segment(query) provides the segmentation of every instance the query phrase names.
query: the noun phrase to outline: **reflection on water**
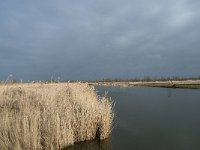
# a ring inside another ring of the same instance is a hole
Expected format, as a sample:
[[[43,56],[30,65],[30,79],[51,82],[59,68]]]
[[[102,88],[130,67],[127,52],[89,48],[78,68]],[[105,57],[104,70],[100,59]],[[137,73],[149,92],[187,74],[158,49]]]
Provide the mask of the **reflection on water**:
[[[110,139],[106,139],[104,140],[97,140],[82,142],[76,144],[67,148],[63,149],[64,150],[112,150],[111,144],[111,140]]]
[[[115,150],[127,149],[144,150],[200,150],[200,108],[200,90],[182,89],[157,88],[145,87],[129,87],[125,88],[119,87],[98,87],[97,90],[101,96],[105,90],[108,91],[108,96],[112,97],[115,103],[115,111],[117,114],[117,123],[113,131],[111,136],[112,142],[112,149]]]
[[[173,91],[174,93],[176,89],[170,88],[168,88],[166,89],[167,93],[167,97],[170,98],[173,96]]]
[[[115,105],[114,109],[116,113],[115,124],[114,129],[111,136],[111,140],[109,139],[103,141],[99,141],[83,142],[70,147],[65,150],[126,150],[170,150],[200,150],[200,90],[180,89],[159,88],[143,87],[129,87],[125,88],[119,87],[96,87],[99,95],[104,95],[106,90],[108,92],[108,96],[113,98]]]

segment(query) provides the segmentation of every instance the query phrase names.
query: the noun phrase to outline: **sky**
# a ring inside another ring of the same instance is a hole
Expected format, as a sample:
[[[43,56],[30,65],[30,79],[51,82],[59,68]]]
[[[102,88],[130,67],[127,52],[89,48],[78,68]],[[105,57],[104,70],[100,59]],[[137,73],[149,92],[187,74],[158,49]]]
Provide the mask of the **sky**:
[[[30,1],[24,0],[6,0],[0,2],[0,80],[6,80],[11,73],[13,78],[20,80],[46,80],[50,79],[73,80],[98,79],[107,78],[130,78],[151,76],[152,77],[182,76],[187,77],[200,76],[200,0],[194,0],[114,0],[47,0],[34,0]]]

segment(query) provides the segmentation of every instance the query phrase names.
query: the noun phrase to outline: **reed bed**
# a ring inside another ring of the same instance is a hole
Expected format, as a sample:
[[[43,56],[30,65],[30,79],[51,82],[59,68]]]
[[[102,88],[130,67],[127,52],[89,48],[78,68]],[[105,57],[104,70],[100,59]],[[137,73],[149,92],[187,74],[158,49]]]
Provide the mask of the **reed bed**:
[[[27,84],[5,85],[0,85],[0,149],[7,150],[23,150],[27,149],[32,150],[38,150],[42,149],[47,150],[55,150],[64,148],[77,142],[95,139],[96,138],[103,139],[108,138],[111,132],[114,114],[111,100],[105,97],[98,97],[93,87],[83,83],[68,83],[46,84],[40,84]]]

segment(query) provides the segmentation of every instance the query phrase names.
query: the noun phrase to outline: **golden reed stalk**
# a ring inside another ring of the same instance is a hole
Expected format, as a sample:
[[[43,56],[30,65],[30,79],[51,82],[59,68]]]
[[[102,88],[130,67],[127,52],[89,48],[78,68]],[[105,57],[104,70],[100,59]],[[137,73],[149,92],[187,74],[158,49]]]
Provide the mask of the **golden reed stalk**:
[[[0,149],[5,150],[41,150],[39,149],[50,150],[61,149],[80,141],[91,140],[96,138],[105,139],[110,135],[112,128],[112,123],[114,115],[112,102],[107,97],[98,97],[93,87],[83,83],[62,83],[42,84],[36,83],[34,84],[28,84],[0,85]]]

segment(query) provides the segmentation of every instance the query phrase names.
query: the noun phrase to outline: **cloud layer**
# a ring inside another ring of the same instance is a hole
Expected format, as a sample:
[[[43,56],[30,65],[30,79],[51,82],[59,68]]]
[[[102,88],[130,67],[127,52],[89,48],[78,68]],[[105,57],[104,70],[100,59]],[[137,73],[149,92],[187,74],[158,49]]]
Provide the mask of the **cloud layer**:
[[[200,12],[199,8],[200,4],[199,0],[179,0],[175,1],[145,0],[108,0],[63,1],[65,0],[57,1],[50,0],[42,2],[38,0],[32,1],[13,1],[9,0],[0,2],[0,79],[4,81],[9,74],[13,74],[17,79],[32,80],[40,80],[61,77],[61,79],[94,79],[108,77],[117,77],[126,78],[146,76],[173,76],[177,75],[186,76],[195,76],[200,75],[200,71],[199,67],[200,61],[200,45],[199,41],[200,37]]]

